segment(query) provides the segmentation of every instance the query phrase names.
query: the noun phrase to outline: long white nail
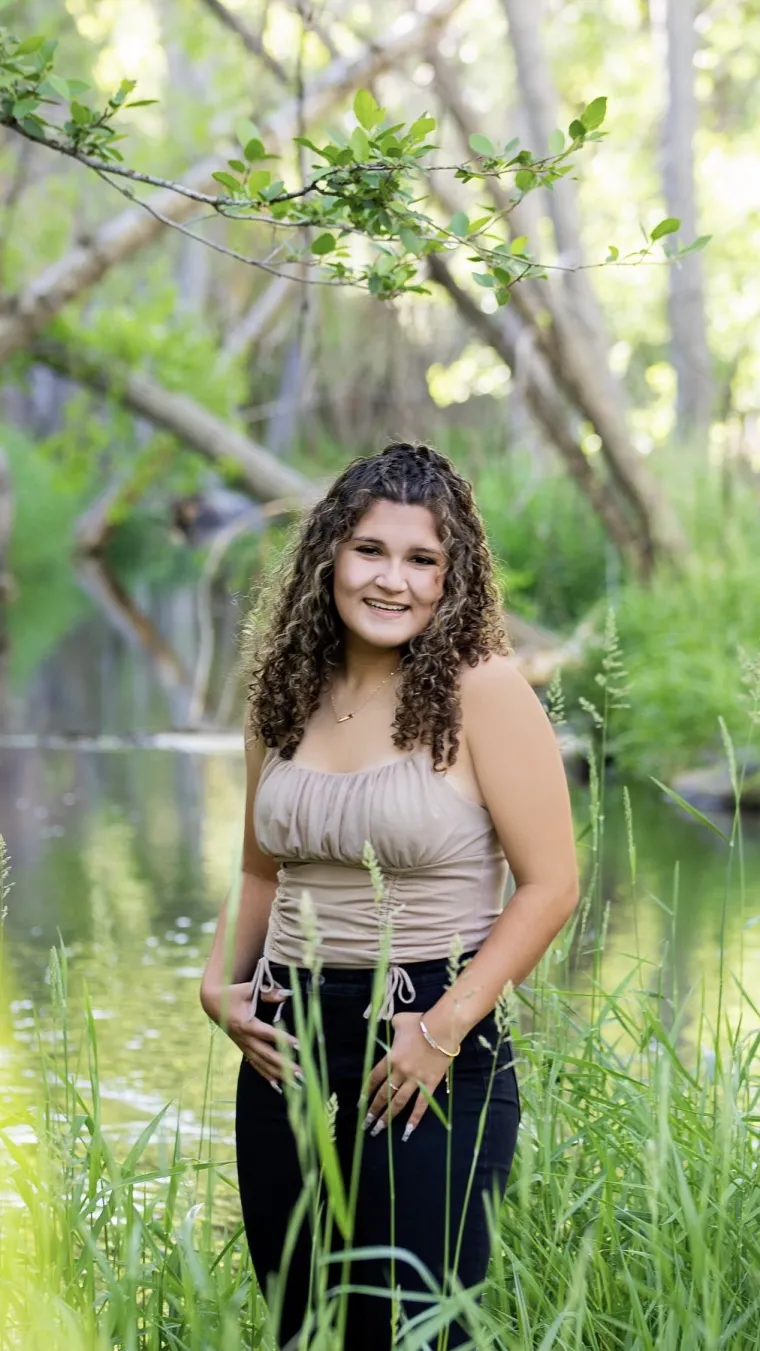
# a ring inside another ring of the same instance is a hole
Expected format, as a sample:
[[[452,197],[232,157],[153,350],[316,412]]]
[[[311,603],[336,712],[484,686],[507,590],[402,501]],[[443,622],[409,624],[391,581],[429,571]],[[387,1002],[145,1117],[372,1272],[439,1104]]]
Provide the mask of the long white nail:
[[[409,1122],[406,1126],[402,1136],[402,1143],[407,1141],[411,1134],[415,1128],[415,1125]]]
[[[385,1128],[385,1120],[381,1118],[375,1125],[370,1133],[373,1137],[377,1135]]]
[[[375,1119],[371,1112],[367,1114],[363,1123],[363,1129],[367,1129],[373,1123]]]
[[[283,1091],[280,1085],[279,1085],[274,1079],[267,1080],[273,1088],[279,1093],[282,1094]]]

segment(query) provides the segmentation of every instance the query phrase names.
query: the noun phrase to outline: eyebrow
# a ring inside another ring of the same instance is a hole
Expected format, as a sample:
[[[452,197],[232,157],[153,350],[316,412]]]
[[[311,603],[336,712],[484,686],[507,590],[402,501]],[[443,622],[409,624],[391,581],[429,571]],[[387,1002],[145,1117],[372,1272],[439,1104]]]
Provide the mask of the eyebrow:
[[[442,551],[432,546],[424,545],[415,545],[410,547],[409,552],[423,552],[438,556],[442,556]],[[384,541],[376,538],[362,535],[354,535],[350,538],[355,541],[376,544],[384,547]]]

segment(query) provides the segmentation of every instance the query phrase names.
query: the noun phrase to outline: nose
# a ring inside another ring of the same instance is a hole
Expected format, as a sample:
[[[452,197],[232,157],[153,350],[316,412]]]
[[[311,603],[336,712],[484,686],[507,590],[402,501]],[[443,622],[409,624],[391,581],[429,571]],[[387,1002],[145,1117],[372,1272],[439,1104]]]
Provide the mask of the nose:
[[[407,590],[407,585],[403,570],[402,561],[385,558],[382,562],[375,579],[376,583],[380,588],[389,593],[399,593]]]

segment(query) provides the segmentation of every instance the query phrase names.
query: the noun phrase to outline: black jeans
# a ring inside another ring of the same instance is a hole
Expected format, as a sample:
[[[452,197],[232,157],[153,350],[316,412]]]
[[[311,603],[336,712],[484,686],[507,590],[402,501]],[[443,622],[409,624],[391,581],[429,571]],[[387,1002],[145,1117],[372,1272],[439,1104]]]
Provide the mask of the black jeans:
[[[451,1122],[448,1269],[453,1267],[483,1106],[488,1098],[484,1129],[464,1218],[457,1275],[466,1288],[484,1279],[491,1250],[483,1194],[503,1196],[512,1162],[520,1116],[520,1101],[509,1036],[499,1042],[493,1012],[467,1034],[452,1069],[451,1096],[442,1080],[433,1096]],[[236,1123],[237,1163],[243,1216],[254,1269],[264,1295],[269,1273],[279,1271],[289,1217],[303,1186],[296,1144],[288,1118],[287,1102],[244,1059],[239,1072]],[[429,1105],[407,1142],[402,1142],[403,1129],[417,1094],[390,1125],[396,1247],[415,1253],[440,1286],[444,1284],[447,1148],[449,1132]],[[335,1142],[347,1191],[350,1182],[368,1024],[362,1014],[371,997],[373,973],[370,968],[323,968],[318,983],[330,1093],[338,1095]],[[391,1244],[391,1176],[387,1128],[375,1137],[365,1132],[352,1247]],[[389,1351],[391,1344],[391,1301],[387,1297],[353,1293],[349,1298],[344,1351]],[[306,1218],[289,1261],[279,1334],[282,1351],[300,1330],[307,1309],[312,1240]],[[405,963],[417,995],[409,1005],[397,1003],[397,1011],[425,1012],[439,999],[446,985],[446,960]],[[389,1289],[389,1260],[373,1259],[352,1262],[352,1283]],[[397,1256],[393,1283],[403,1291],[430,1291],[412,1265]],[[380,1020],[370,1068],[381,1059],[394,1034],[389,1023]],[[300,967],[297,978],[305,1000],[313,996],[311,973]],[[463,1325],[451,1324],[448,1345],[455,1348],[468,1339]],[[290,985],[289,968],[271,962],[272,975],[282,986]],[[278,1005],[260,1001],[256,1016],[271,1023]],[[289,1000],[279,1021],[292,1033],[297,1029]],[[328,1288],[341,1283],[341,1262],[331,1264]],[[417,1301],[404,1301],[405,1314],[411,1318],[425,1306]],[[331,1247],[339,1252],[344,1242],[336,1236]],[[492,1051],[479,1043],[482,1036],[491,1043]]]

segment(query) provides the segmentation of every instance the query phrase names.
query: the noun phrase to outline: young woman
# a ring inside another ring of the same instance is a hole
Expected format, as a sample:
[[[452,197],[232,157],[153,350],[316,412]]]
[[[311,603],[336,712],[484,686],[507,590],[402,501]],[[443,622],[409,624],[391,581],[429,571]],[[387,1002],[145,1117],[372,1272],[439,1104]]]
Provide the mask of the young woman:
[[[393,444],[377,455],[350,463],[305,520],[254,665],[247,732],[247,795],[241,884],[230,985],[224,985],[226,907],[222,912],[202,986],[202,1003],[243,1052],[237,1096],[237,1159],[243,1214],[254,1267],[265,1294],[270,1273],[279,1271],[289,1219],[303,1185],[282,1082],[297,1056],[288,976],[293,967],[305,996],[312,987],[303,947],[302,900],[307,892],[319,942],[319,991],[330,1092],[336,1094],[335,1142],[348,1187],[356,1130],[364,1126],[354,1246],[394,1245],[418,1258],[441,1284],[462,1224],[457,1275],[466,1287],[483,1280],[490,1253],[485,1198],[505,1193],[521,1110],[509,1036],[498,1036],[495,1008],[508,981],[517,986],[527,978],[578,902],[578,885],[567,783],[553,731],[540,702],[509,658],[489,551],[470,487],[446,458],[424,445]],[[390,1300],[381,1294],[354,1294],[348,1303],[347,1351],[390,1351]],[[305,1221],[287,1264],[280,1337],[283,1348],[302,1326],[309,1300],[311,1238]],[[361,1080],[374,972],[389,924],[392,947],[369,1080]],[[352,1282],[387,1291],[389,1263],[380,1259],[353,1263]],[[404,1291],[427,1291],[414,1263],[396,1260],[394,1283]],[[386,889],[378,907],[364,860],[367,840],[376,853]],[[449,1130],[429,1106],[421,1085],[450,1114]],[[451,1325],[449,1347],[467,1340],[463,1326]],[[517,887],[503,908],[508,865]],[[485,1128],[477,1151],[478,1122],[487,1100]],[[463,956],[452,984],[451,953]]]

